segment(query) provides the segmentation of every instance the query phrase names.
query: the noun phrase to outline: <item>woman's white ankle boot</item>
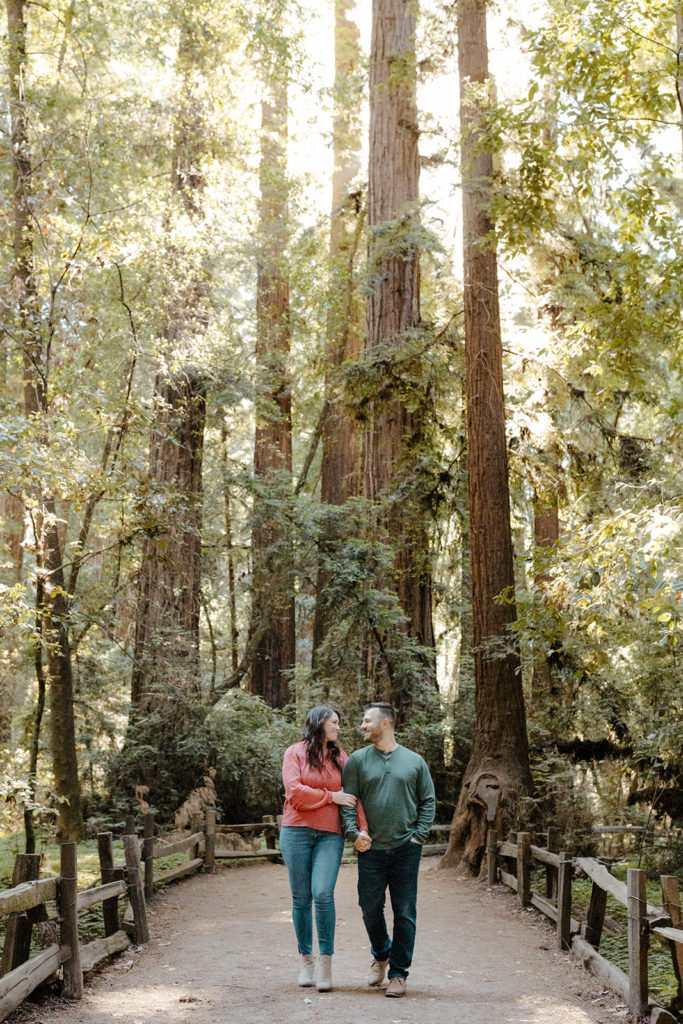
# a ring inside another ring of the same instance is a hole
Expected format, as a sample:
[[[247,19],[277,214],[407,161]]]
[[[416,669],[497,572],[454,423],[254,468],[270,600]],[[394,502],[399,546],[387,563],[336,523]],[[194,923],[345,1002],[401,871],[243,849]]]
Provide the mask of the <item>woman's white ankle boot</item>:
[[[302,954],[302,964],[298,979],[298,985],[304,987],[313,986],[315,979],[315,962],[313,954]]]
[[[316,987],[318,991],[330,991],[332,987],[332,955],[320,955],[318,959],[318,964],[316,980]]]

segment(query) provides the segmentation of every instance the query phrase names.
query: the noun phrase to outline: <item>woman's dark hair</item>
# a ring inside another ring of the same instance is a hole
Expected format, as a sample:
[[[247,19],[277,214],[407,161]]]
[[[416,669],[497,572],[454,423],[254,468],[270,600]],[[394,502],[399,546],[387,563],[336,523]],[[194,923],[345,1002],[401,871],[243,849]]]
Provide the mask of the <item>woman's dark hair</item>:
[[[337,743],[326,740],[324,728],[324,724],[336,711],[328,705],[319,705],[312,708],[307,716],[303,731],[303,738],[307,745],[307,759],[311,768],[321,769],[328,753],[336,768],[341,771],[341,766],[339,761],[340,749]]]

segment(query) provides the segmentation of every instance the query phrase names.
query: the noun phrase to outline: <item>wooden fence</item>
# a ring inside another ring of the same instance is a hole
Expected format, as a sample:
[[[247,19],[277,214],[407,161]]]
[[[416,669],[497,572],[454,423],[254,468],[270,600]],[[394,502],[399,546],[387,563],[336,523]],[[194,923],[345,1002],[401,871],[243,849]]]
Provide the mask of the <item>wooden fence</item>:
[[[514,841],[500,841],[495,830],[489,830],[487,841],[487,881],[492,885],[499,881],[515,889],[520,907],[533,906],[555,923],[558,948],[571,951],[581,962],[626,1002],[635,1017],[651,1012],[651,1020],[657,1024],[675,1024],[677,1018],[648,995],[648,949],[651,936],[668,942],[679,989],[677,1002],[683,1001],[681,982],[683,975],[683,934],[678,879],[673,876],[661,876],[663,907],[658,907],[646,902],[646,871],[628,868],[626,884],[615,878],[606,865],[591,857],[573,857],[566,851],[560,851],[558,830],[549,829],[547,847],[540,847],[532,843],[530,833],[519,832]],[[599,952],[608,894],[627,910],[628,973],[624,972]],[[592,880],[591,894],[585,923],[581,924],[572,917],[572,878],[577,872]],[[532,889],[532,870],[535,866],[544,868],[543,893]]]
[[[142,837],[135,835],[135,818],[127,818],[123,837],[124,861],[118,865],[114,863],[112,832],[102,832],[97,837],[101,884],[79,891],[75,843],[60,844],[60,874],[46,878],[38,878],[41,855],[19,855],[16,860],[11,889],[0,892],[0,917],[7,917],[0,972],[0,1022],[61,967],[62,973],[62,994],[68,998],[81,999],[83,990],[83,975],[112,954],[128,947],[132,942],[139,946],[149,940],[146,906],[156,887],[203,870],[213,871],[216,833],[215,810],[208,808],[203,822],[198,816],[193,819],[190,836],[168,841],[154,838],[154,815],[144,815]],[[59,940],[35,956],[29,956],[33,924],[49,921],[48,904],[55,900]],[[104,936],[86,944],[79,942],[78,913],[97,904],[102,904]],[[183,863],[155,874],[155,861],[185,853],[189,856]],[[119,902],[124,897],[128,908],[121,916]]]
[[[154,815],[145,814],[140,837],[136,833],[134,817],[127,818],[123,837],[124,861],[114,864],[112,832],[98,834],[101,884],[78,892],[75,843],[60,846],[60,872],[54,877],[39,879],[40,855],[18,855],[11,889],[0,893],[0,917],[8,917],[0,971],[0,1022],[61,967],[63,996],[80,1000],[83,990],[83,973],[133,942],[139,946],[149,940],[146,905],[157,887],[204,870],[213,871],[217,859],[266,858],[273,862],[281,859],[276,843],[281,820],[267,815],[258,823],[216,826],[215,810],[207,808],[205,817],[194,816],[189,835],[176,839],[155,838]],[[519,832],[513,840],[501,841],[494,830],[488,831],[486,868],[489,885],[499,881],[516,890],[520,907],[533,906],[555,923],[558,948],[570,951],[626,1002],[634,1015],[651,1012],[653,1024],[673,1024],[677,1019],[648,996],[648,946],[652,937],[669,945],[679,988],[679,1003],[683,1006],[683,932],[678,881],[674,876],[662,876],[662,908],[647,903],[644,870],[628,869],[626,884],[615,878],[604,863],[592,857],[575,857],[561,848],[559,830],[549,828],[545,848],[534,844],[529,833]],[[599,952],[608,894],[627,909],[628,975]],[[49,920],[47,904],[56,901],[59,941],[30,958],[32,925]],[[87,944],[79,943],[78,912],[101,903],[105,936]],[[572,918],[572,878],[577,871],[591,880],[592,888],[585,924]],[[187,855],[181,864],[155,872],[158,860],[179,855]],[[423,847],[424,854],[443,854],[446,844],[436,842]],[[532,888],[533,868],[542,869],[540,891]],[[244,837],[263,839],[266,846],[248,846]],[[451,825],[432,825],[433,834],[450,832]],[[239,848],[225,848],[235,835],[240,837]],[[121,917],[119,901],[124,897],[128,907]]]

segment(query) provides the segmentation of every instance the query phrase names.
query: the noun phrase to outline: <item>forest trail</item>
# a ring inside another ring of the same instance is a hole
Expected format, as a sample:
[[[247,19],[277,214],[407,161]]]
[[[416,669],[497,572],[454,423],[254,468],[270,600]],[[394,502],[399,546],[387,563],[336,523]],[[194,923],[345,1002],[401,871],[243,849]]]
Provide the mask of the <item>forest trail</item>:
[[[162,1024],[315,1024],[322,1019],[339,1024],[524,1024],[604,1024],[625,1018],[626,1010],[571,958],[554,950],[554,933],[536,914],[518,911],[512,894],[434,870],[433,862],[425,861],[420,878],[417,945],[406,998],[394,1000],[364,986],[370,958],[356,897],[356,864],[342,866],[337,889],[337,934],[332,993],[297,987],[298,962],[290,914],[290,895],[284,866],[263,864],[227,868],[167,888],[149,907],[151,942],[135,952],[127,951],[87,980],[83,1003],[46,1002],[38,1006],[25,1004],[12,1019],[36,1024]]]

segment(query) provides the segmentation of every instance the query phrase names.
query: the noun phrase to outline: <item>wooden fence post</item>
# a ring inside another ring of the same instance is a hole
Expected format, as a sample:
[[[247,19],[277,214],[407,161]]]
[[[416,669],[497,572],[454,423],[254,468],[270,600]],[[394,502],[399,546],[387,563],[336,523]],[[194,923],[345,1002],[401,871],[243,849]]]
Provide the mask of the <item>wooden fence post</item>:
[[[557,897],[557,869],[551,865],[547,865],[545,870],[546,878],[546,896],[549,900]],[[558,854],[560,851],[560,829],[555,826],[548,827],[547,842],[547,848],[548,852]]]
[[[63,980],[62,995],[69,999],[80,1000],[83,995],[83,979],[81,966],[77,912],[77,845],[73,843],[62,843],[60,847],[60,876],[57,888],[57,902],[60,919],[60,946],[69,946],[70,956],[63,964]]]
[[[531,894],[531,880],[530,876],[531,864],[531,853],[530,849],[531,841],[531,837],[529,832],[519,832],[517,836],[517,859],[518,901],[521,907],[525,907],[530,904]]]
[[[190,822],[190,833],[193,834],[203,831],[202,824],[202,816],[201,812],[196,812],[192,814]],[[192,847],[191,859],[196,859],[199,857],[200,843],[199,841]]]
[[[135,943],[139,945],[149,941],[149,935],[143,886],[141,876],[137,837],[126,833],[123,838],[126,867],[126,877],[130,902],[133,910],[134,934]]]
[[[266,849],[276,851],[275,838],[276,828],[275,823],[275,819],[273,815],[262,815],[262,821],[267,824],[272,825],[272,827],[265,830],[265,837]],[[273,863],[277,862],[277,856],[268,858],[269,862]]]
[[[5,975],[29,959],[32,927],[37,918],[35,911],[42,909],[41,919],[47,919],[47,913],[43,905],[41,909],[36,907],[30,916],[25,913],[13,913],[7,918],[0,970],[0,976]],[[41,856],[37,854],[17,854],[12,877],[12,888],[27,881],[37,880],[39,876]]]
[[[572,895],[571,886],[573,870],[573,864],[571,859],[565,851],[559,853],[557,908],[558,912],[557,921],[557,947],[562,950],[570,949],[571,933],[571,915]]]
[[[595,883],[593,883],[591,891],[590,903],[587,912],[587,916],[584,935],[586,941],[597,950],[599,946],[602,933],[606,907],[607,895],[607,891]]]
[[[487,884],[491,886],[495,885],[497,880],[497,855],[498,833],[495,829],[489,828],[487,831]]]
[[[205,844],[204,867],[205,871],[212,873],[215,869],[216,824],[216,808],[207,806],[205,810]]]
[[[104,832],[97,835],[100,870],[102,884],[106,884],[115,880],[116,876],[113,854],[113,836],[111,832]],[[115,934],[119,929],[118,898],[114,897],[103,901],[102,907],[105,937]]]
[[[129,835],[136,835],[136,816],[132,814],[125,816],[124,834]]]
[[[628,935],[629,965],[629,1009],[636,1018],[646,1012],[648,1003],[648,965],[647,961],[648,939],[646,928],[646,875],[643,869],[628,868],[627,873]]]
[[[144,893],[147,900],[152,899],[154,894],[154,859],[153,855],[154,851],[154,831],[155,827],[154,814],[148,811],[144,816],[144,833],[143,852],[144,874]]]
[[[670,916],[672,928],[679,928],[682,916],[681,911],[679,881],[676,876],[663,875],[660,879],[664,911]],[[681,1004],[683,993],[683,945],[675,942],[670,942],[673,966],[678,985],[677,1003]]]

